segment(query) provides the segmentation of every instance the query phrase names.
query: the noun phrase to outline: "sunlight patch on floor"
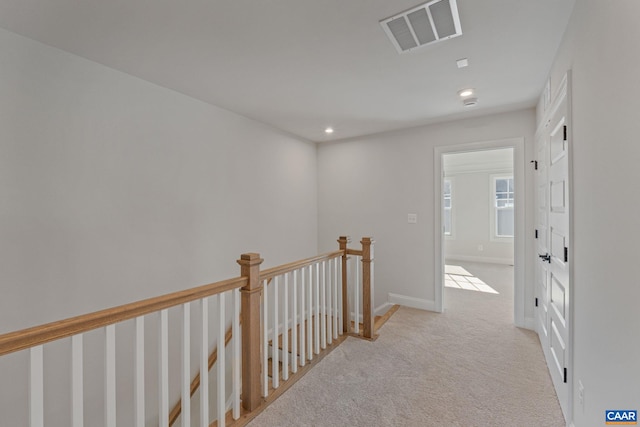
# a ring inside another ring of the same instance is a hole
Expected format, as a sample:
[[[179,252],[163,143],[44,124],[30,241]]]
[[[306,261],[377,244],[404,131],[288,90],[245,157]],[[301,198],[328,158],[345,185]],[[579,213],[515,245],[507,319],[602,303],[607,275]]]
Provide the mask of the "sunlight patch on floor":
[[[463,276],[474,276],[464,268],[462,266],[454,265],[449,265],[445,264],[445,274],[449,274]]]
[[[474,276],[462,267],[453,265],[445,265],[445,273],[444,277],[445,281],[445,287],[455,288],[459,289],[489,293],[496,294],[500,294],[494,289],[478,278]]]

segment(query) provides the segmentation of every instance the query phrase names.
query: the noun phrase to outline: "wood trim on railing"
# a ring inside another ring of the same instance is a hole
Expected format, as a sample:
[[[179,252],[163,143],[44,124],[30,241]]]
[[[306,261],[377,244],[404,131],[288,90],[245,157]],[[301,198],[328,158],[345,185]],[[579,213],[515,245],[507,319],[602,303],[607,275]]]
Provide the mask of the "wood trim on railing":
[[[336,258],[344,255],[344,250],[337,250],[298,261],[274,267],[260,271],[260,281],[268,280],[273,278],[316,263]]]
[[[363,237],[361,241],[362,247],[362,270],[363,314],[363,337],[370,340],[375,340],[377,336],[374,329],[374,289],[373,276],[374,248],[374,240],[369,237]]]
[[[261,401],[260,378],[261,367],[260,352],[261,338],[260,309],[263,286],[260,278],[260,266],[263,260],[258,253],[246,253],[237,261],[241,269],[241,277],[247,277],[247,285],[241,289],[241,319],[242,327],[241,331],[242,347],[242,392],[241,399],[243,408],[248,411],[253,411],[258,407]]]
[[[350,331],[349,322],[348,291],[347,285],[348,279],[347,269],[348,255],[347,256],[348,249],[347,245],[352,241],[349,236],[340,236],[338,240],[339,246],[342,253],[341,260],[341,281],[342,305],[343,333],[347,333]]]
[[[222,281],[161,296],[119,306],[88,314],[82,315],[51,323],[5,334],[0,336],[0,356],[75,335],[165,309],[227,291],[246,286],[248,282],[247,277],[237,277]]]
[[[363,251],[361,250],[347,248],[346,251],[347,255],[363,256]]]

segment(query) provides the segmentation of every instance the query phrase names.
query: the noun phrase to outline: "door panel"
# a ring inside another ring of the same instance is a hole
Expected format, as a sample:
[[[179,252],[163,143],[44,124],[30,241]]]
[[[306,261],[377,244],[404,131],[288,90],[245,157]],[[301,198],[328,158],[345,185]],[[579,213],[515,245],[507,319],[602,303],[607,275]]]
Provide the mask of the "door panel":
[[[537,175],[536,220],[538,232],[537,249],[539,255],[536,259],[536,295],[538,299],[538,332],[549,370],[565,419],[569,419],[570,393],[568,383],[571,370],[568,364],[570,351],[569,342],[571,298],[569,254],[571,250],[570,245],[569,149],[568,91],[569,87],[567,80],[566,86],[562,87],[554,102],[550,107],[545,126],[539,131],[536,137],[538,168]]]
[[[559,282],[555,276],[551,275],[551,301],[552,305],[556,311],[557,316],[554,316],[558,319],[564,324],[565,323],[566,309],[566,288]]]
[[[550,348],[552,356],[552,363],[549,367],[552,378],[559,377],[563,379],[564,377],[564,370],[566,366],[565,361],[566,346],[562,337],[562,334],[558,328],[556,323],[552,319],[551,324],[551,335]]]
[[[541,272],[538,279],[540,292],[539,293],[539,298],[540,320],[539,324],[540,328],[539,333],[541,335],[540,339],[543,341],[548,341],[548,327],[549,323],[548,312],[548,304],[549,302],[548,297],[549,293],[548,290],[547,277],[546,272]]]
[[[566,205],[566,197],[565,184],[563,181],[559,182],[550,181],[551,201],[551,212],[564,212]]]
[[[566,237],[559,231],[552,227],[550,231],[550,254],[554,262],[563,263],[564,265],[564,259],[566,243]]]
[[[567,154],[567,148],[565,139],[564,128],[566,124],[565,118],[564,116],[559,118],[558,122],[555,122],[553,130],[550,135],[550,150],[551,164],[555,164],[563,157]]]

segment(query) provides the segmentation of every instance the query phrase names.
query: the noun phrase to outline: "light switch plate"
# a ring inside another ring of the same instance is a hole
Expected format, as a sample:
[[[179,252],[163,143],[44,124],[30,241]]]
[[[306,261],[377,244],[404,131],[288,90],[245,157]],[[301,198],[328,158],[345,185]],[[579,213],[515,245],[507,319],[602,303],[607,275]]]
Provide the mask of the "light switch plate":
[[[412,213],[408,214],[408,223],[411,224],[416,224],[417,222],[417,214],[413,214]]]

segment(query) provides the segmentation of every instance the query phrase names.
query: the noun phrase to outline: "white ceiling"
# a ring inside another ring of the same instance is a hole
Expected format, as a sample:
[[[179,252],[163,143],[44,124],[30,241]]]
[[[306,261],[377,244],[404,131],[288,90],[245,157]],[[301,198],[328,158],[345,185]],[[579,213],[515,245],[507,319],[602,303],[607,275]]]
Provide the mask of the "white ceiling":
[[[458,0],[463,35],[408,54],[398,55],[379,24],[380,20],[420,4],[420,0],[8,0],[0,0],[0,25],[4,28],[276,127],[309,140],[318,141],[341,139],[446,120],[534,106],[543,86],[575,0]],[[479,104],[475,107],[463,107],[456,91],[469,86],[476,88]],[[457,70],[456,59],[469,57],[470,67]],[[326,126],[334,126],[335,133],[328,137],[323,131]]]

